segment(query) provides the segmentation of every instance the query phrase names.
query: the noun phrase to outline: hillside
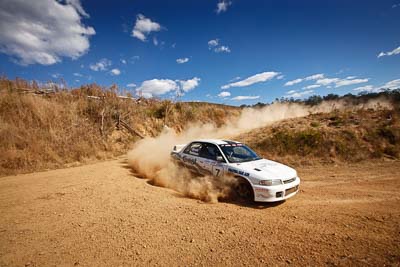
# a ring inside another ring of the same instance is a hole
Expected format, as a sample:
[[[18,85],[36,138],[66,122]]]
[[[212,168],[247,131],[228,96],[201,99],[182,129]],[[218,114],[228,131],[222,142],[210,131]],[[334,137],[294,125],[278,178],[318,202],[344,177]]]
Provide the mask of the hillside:
[[[374,110],[370,109],[353,111],[337,111],[325,114],[313,114],[306,117],[291,119],[275,123],[269,126],[260,128],[240,135],[234,138],[247,144],[263,156],[295,165],[318,163],[347,162],[356,162],[371,159],[398,159],[400,155],[400,110],[398,108],[391,110]]]
[[[2,79],[0,84],[0,176],[5,175],[51,169],[99,160],[108,159],[121,155],[127,152],[134,142],[146,136],[156,136],[167,126],[178,132],[182,131],[189,123],[199,122],[212,123],[220,126],[229,118],[236,116],[240,113],[240,108],[206,103],[173,103],[167,100],[150,100],[118,97],[116,92],[93,85],[69,91],[55,89],[49,93],[23,81],[14,82]]]
[[[263,156],[295,164],[317,162],[356,161],[374,158],[388,158],[397,159],[399,155],[399,114],[400,92],[396,90],[358,96],[348,95],[342,97],[331,95],[324,97],[311,97],[303,102],[283,99],[273,105],[260,103],[252,107],[238,107],[200,102],[184,102],[154,99],[134,98],[128,93],[122,92],[115,86],[106,88],[93,84],[67,89],[54,84],[40,85],[20,79],[12,80],[0,78],[0,176],[71,166],[112,158],[123,155],[141,138],[160,136],[164,129],[173,129],[178,135],[165,149],[169,150],[181,137],[192,138],[215,138],[243,134],[235,138],[247,143]],[[343,111],[356,106],[358,111]],[[373,109],[367,109],[371,103],[375,105]],[[251,130],[247,135],[242,133]]]

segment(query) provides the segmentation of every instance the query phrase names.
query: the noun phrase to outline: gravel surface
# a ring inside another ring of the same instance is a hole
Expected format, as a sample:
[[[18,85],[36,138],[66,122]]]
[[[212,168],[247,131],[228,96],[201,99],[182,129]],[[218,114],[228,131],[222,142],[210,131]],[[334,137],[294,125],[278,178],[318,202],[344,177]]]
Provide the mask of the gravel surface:
[[[382,266],[386,265],[399,266],[400,258],[400,161],[370,162],[348,165],[297,168],[302,181],[300,193],[286,202],[277,204],[252,204],[224,203],[210,204],[184,197],[172,190],[151,185],[146,180],[134,177],[122,159],[78,167],[0,178],[0,266],[96,266],[147,265],[179,266],[200,265],[227,265],[232,266],[285,265]]]

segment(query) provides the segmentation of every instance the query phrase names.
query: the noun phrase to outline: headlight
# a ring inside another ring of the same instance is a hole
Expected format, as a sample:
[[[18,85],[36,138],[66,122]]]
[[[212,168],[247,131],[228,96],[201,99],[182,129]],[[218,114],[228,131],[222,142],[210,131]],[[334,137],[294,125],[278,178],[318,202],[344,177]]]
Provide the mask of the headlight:
[[[271,180],[262,180],[258,183],[261,185],[268,186],[281,185],[282,183],[283,182],[279,179],[273,179]]]

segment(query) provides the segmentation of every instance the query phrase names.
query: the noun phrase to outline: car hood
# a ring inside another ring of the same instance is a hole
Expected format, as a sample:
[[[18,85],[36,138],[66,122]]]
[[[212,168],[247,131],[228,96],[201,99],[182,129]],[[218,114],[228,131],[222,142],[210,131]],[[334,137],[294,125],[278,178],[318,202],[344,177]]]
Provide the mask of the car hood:
[[[237,168],[250,173],[254,177],[260,179],[282,179],[286,180],[297,176],[297,171],[292,168],[280,163],[274,161],[263,159],[259,160],[235,164]]]

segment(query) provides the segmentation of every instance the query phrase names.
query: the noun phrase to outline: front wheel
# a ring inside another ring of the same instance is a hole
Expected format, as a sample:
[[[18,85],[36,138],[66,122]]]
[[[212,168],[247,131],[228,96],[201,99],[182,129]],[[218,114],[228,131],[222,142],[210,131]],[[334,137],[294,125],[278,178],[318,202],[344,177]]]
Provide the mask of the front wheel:
[[[249,182],[246,180],[242,178],[239,178],[237,185],[235,187],[235,192],[238,200],[247,202],[254,201],[254,194],[253,189]]]

